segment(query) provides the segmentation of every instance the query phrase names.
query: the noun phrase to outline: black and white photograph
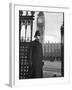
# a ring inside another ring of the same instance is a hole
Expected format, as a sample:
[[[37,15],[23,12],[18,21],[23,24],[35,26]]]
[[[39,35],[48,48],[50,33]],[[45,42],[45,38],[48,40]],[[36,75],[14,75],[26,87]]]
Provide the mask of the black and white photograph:
[[[24,90],[50,90],[59,90],[57,89],[64,90],[72,90],[71,87],[72,89],[72,69],[72,62],[71,58],[72,54],[71,52],[72,48],[71,42],[72,44],[72,37],[71,39],[72,33],[71,34],[72,30],[72,0],[1,0],[0,11],[1,11],[0,18],[1,23],[0,26],[1,30],[0,37],[1,41],[0,52],[1,50],[0,57],[1,60],[0,65],[0,90],[3,90],[4,88],[8,90],[11,88],[19,89]]]
[[[19,41],[19,80],[26,79],[49,78],[53,78],[64,77],[64,12],[41,11],[27,10],[19,10]]]
[[[66,7],[53,7],[45,6],[25,5],[18,3],[17,4],[13,3],[11,4],[10,5],[10,60],[9,65],[10,69],[9,74],[9,82],[11,87],[16,86],[25,86],[30,85],[28,86],[46,85],[58,83],[65,83],[69,81],[69,72],[70,68],[69,55],[69,18],[69,9]]]

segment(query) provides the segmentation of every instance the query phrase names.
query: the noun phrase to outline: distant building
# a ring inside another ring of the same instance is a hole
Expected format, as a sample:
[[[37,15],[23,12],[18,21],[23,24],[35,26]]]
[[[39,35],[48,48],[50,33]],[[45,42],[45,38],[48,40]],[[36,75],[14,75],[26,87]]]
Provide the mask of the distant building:
[[[44,43],[43,46],[43,55],[44,59],[49,59],[51,57],[52,58],[53,56],[55,60],[56,58],[59,59],[61,58],[61,43],[51,43],[47,42],[49,43]]]

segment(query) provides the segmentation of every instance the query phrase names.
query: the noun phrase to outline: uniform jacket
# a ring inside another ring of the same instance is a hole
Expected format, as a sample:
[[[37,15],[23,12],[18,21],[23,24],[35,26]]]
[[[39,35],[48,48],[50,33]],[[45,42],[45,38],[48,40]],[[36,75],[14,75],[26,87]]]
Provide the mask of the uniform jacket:
[[[42,56],[43,58],[42,49],[42,45],[39,41],[35,40],[33,42],[32,40],[31,46],[32,44],[31,50],[32,48],[32,77],[35,78],[42,78],[43,75],[42,70],[43,65],[42,58],[43,60]]]

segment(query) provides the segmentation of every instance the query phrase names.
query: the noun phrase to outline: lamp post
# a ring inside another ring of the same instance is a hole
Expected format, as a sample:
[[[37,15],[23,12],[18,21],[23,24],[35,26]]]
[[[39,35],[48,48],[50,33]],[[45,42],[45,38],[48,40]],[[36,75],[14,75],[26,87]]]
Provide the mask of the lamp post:
[[[61,27],[61,75],[64,76],[64,12],[63,14],[63,23]]]

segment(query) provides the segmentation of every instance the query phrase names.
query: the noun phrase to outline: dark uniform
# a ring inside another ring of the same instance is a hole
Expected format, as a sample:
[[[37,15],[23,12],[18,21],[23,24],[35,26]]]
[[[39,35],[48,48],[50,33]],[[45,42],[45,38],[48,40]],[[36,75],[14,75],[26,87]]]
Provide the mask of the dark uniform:
[[[32,43],[32,78],[42,78],[43,76],[42,69],[43,65],[42,58],[43,57],[42,52],[42,45],[39,41],[36,40],[32,41],[31,45]]]

